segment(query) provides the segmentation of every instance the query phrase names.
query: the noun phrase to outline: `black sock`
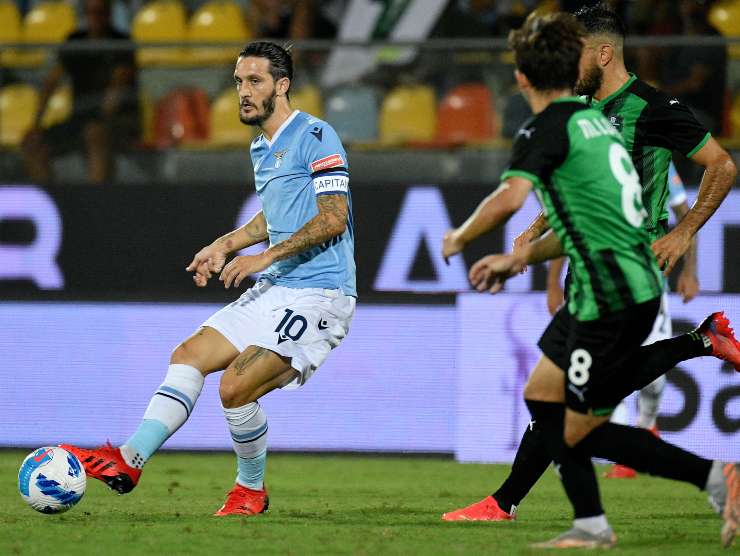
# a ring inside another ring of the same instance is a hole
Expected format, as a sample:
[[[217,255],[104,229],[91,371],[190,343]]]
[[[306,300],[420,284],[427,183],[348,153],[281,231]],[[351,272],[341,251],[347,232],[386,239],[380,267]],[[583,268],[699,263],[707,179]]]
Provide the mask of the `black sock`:
[[[659,439],[647,430],[608,422],[593,431],[579,445],[595,456],[629,466],[639,472],[674,480],[692,483],[701,490],[705,488],[712,462]]]
[[[528,402],[532,416],[532,420],[526,430],[519,445],[510,473],[502,485],[492,495],[502,510],[511,513],[513,505],[517,507],[552,462],[542,436],[544,428],[540,421],[547,419],[564,419],[564,405],[559,402]]]
[[[600,500],[597,480],[589,454],[580,444],[572,448],[567,447],[564,441],[564,418],[556,418],[551,413],[545,418],[540,418],[539,424],[543,425],[541,436],[550,457],[558,466],[563,486],[574,509],[575,519],[598,516],[604,513]],[[534,402],[525,400],[533,417],[537,422],[537,415],[543,415],[539,411],[541,402]]]
[[[625,365],[630,371],[624,384],[624,388],[619,397],[624,398],[633,392],[640,390],[670,370],[682,361],[696,357],[707,355],[712,351],[706,347],[702,335],[696,332],[688,333],[640,347],[635,354]]]

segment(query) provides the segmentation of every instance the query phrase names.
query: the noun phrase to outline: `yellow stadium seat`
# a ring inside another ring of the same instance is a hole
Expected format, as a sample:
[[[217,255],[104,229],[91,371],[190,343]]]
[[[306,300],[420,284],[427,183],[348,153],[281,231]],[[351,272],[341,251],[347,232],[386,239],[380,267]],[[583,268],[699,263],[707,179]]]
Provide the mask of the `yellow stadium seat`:
[[[740,0],[725,0],[713,4],[709,12],[708,18],[710,23],[723,35],[727,37],[740,37]],[[729,52],[732,58],[736,59],[740,59],[740,44],[734,44],[729,46]]]
[[[132,26],[132,38],[139,42],[186,42],[186,12],[184,6],[177,0],[156,0],[145,5],[136,13]],[[137,61],[140,67],[177,65],[185,62],[185,52],[183,48],[174,48],[142,48],[137,51]]]
[[[256,134],[256,128],[242,124],[239,119],[239,99],[235,88],[230,88],[221,93],[211,104],[210,121],[210,135],[208,143],[212,146],[236,146],[247,148]]]
[[[56,89],[48,101],[45,112],[42,118],[42,126],[46,128],[64,122],[71,116],[72,110],[72,91],[70,86],[64,86]]]
[[[206,42],[233,42],[246,43],[251,37],[242,12],[239,6],[233,2],[221,0],[213,0],[202,5],[191,17],[188,28],[188,39],[191,43]],[[190,48],[190,59],[191,63],[204,65],[234,63],[242,44],[238,46],[230,46],[206,48]]]
[[[61,1],[46,1],[38,4],[26,14],[21,31],[22,41],[28,43],[59,43],[65,40],[76,28],[76,16],[74,8],[68,3]],[[13,52],[8,52],[5,57],[8,65],[16,67],[36,67],[42,65],[46,60],[49,53],[48,49],[40,50],[20,50]]]
[[[0,42],[21,42],[22,38],[22,34],[21,19],[19,11],[15,3],[10,0],[1,0],[0,5],[0,34]],[[15,66],[17,63],[17,50],[4,49],[0,51],[0,66]]]
[[[146,146],[150,146],[154,145],[155,137],[154,121],[155,119],[155,109],[153,100],[151,95],[145,91],[140,90],[139,95],[139,107],[140,121],[141,137],[142,143]]]
[[[0,145],[13,147],[19,145],[27,132],[31,127],[35,118],[38,107],[38,94],[35,88],[26,84],[13,84],[0,89]]]
[[[404,86],[395,88],[388,93],[382,103],[379,128],[380,142],[385,144],[422,143],[430,142],[434,139],[436,130],[436,101],[434,92],[431,87],[422,85]]]
[[[318,88],[312,85],[307,85],[293,92],[291,89],[290,96],[291,107],[310,114],[318,118],[324,118],[324,113],[322,103],[321,94]]]

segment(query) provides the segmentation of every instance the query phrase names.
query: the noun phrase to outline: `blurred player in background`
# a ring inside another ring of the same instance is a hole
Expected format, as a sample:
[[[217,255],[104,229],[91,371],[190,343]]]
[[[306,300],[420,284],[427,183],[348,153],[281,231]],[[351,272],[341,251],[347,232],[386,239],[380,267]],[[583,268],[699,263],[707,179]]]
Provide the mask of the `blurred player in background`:
[[[505,281],[528,265],[567,254],[574,270],[567,305],[557,313],[537,344],[544,353],[529,378],[523,395],[532,416],[514,464],[528,478],[538,476],[554,460],[575,513],[573,528],[539,548],[610,547],[616,540],[603,511],[591,460],[592,455],[636,466],[658,476],[691,483],[728,503],[723,541],[733,540],[738,519],[737,478],[733,465],[725,478],[721,462],[704,459],[657,439],[647,431],[609,423],[609,417],[624,396],[656,379],[654,360],[670,359],[675,351],[729,358],[740,370],[740,350],[723,315],[714,312],[693,333],[642,348],[659,310],[663,286],[655,259],[650,251],[650,227],[657,221],[643,205],[640,178],[627,149],[635,149],[605,116],[571,95],[579,73],[578,59],[588,58],[588,41],[582,50],[583,27],[563,13],[550,17],[530,16],[524,27],[510,36],[517,66],[516,79],[536,115],[521,128],[514,145],[511,165],[502,176],[502,184],[459,229],[447,233],[443,248],[444,255],[454,254],[454,236],[475,237],[504,223],[523,203],[534,186],[552,229],[535,236],[508,255],[492,255],[478,261],[470,270],[471,283],[479,290],[499,291]],[[495,498],[490,497],[444,516],[446,520],[483,519],[502,510]]]
[[[658,435],[657,422],[658,412],[666,382],[666,376],[662,375],[650,384],[640,390],[638,400],[638,418],[637,425]],[[677,291],[682,297],[685,304],[690,301],[698,294],[696,235],[683,259],[683,265],[677,281]],[[561,283],[561,273],[566,259],[561,258],[553,261],[549,265],[547,281],[547,302],[549,311],[553,316],[564,302],[564,292]],[[672,162],[669,167],[668,182],[669,192],[668,205],[673,211],[678,222],[688,213],[689,208],[683,183]],[[669,338],[673,335],[667,289],[662,298],[660,310],[650,334],[645,342],[646,345]],[[604,476],[608,478],[634,478],[638,475],[633,468],[616,463]],[[611,421],[620,424],[628,424],[628,411],[626,401],[622,401],[612,415]]]
[[[686,251],[690,255],[684,258],[684,268],[692,268],[691,246],[694,234],[716,209],[734,182],[736,170],[731,158],[680,101],[659,92],[627,72],[623,60],[624,25],[612,11],[597,6],[581,10],[576,16],[587,30],[576,92],[591,98],[591,105],[600,110],[623,137],[642,185],[642,200],[648,216],[645,222],[658,261],[668,272]],[[446,520],[509,520],[514,518],[516,508],[549,465],[548,455],[534,441],[535,434],[525,434],[509,477],[494,494],[466,508],[445,514]],[[674,148],[706,168],[697,201],[674,229],[666,235],[668,215],[664,205],[668,196],[668,175],[671,153]],[[709,354],[709,349],[691,340],[688,334],[643,347],[642,357],[645,374],[642,384],[647,385],[685,359]],[[495,209],[496,200],[493,195],[484,201],[468,221],[445,237],[442,254],[449,256],[461,251],[466,244],[491,229],[488,212]],[[541,235],[549,226],[541,214],[515,241],[516,250]],[[699,287],[687,277],[683,286],[685,297]],[[724,357],[723,345],[711,345],[712,355]],[[713,504],[721,509],[722,496],[713,498]],[[735,347],[732,356],[740,357]],[[671,350],[660,348],[667,343]],[[614,457],[602,456],[615,462]]]
[[[46,75],[42,88],[37,112],[31,129],[24,138],[23,151],[27,176],[36,183],[46,185],[53,181],[52,157],[83,149],[86,155],[89,180],[94,185],[103,184],[111,178],[113,171],[113,153],[116,148],[129,147],[140,137],[136,67],[133,52],[98,47],[94,50],[77,50],[61,47],[57,62]],[[93,40],[128,41],[129,37],[113,28],[111,21],[111,4],[109,0],[87,0],[83,3],[87,28],[71,33],[64,46],[73,46],[81,42]],[[52,94],[62,83],[65,76],[70,80],[74,97],[71,117],[66,121],[44,129],[41,124]]]
[[[214,314],[190,337],[174,349],[165,379],[151,400],[137,431],[118,449],[108,445],[91,451],[64,445],[81,459],[87,473],[122,494],[131,491],[138,483],[144,464],[190,415],[202,389],[206,375],[225,369],[221,376],[219,394],[238,460],[236,484],[216,515],[254,515],[267,511],[269,499],[264,483],[268,421],[257,399],[277,388],[294,388],[303,385],[347,334],[354,313],[356,297],[353,229],[346,153],[334,129],[325,122],[290,107],[289,93],[293,72],[292,58],[284,48],[269,42],[253,42],[239,54],[234,74],[240,102],[239,117],[245,125],[258,126],[262,132],[250,145],[256,187],[263,209],[243,226],[219,238],[198,252],[186,270],[193,272],[195,284],[203,288],[216,272],[226,288],[237,287],[253,273],[263,272],[257,283],[231,304]],[[227,255],[269,239],[270,247],[257,255],[237,256],[225,265]],[[296,416],[297,427],[304,417]]]

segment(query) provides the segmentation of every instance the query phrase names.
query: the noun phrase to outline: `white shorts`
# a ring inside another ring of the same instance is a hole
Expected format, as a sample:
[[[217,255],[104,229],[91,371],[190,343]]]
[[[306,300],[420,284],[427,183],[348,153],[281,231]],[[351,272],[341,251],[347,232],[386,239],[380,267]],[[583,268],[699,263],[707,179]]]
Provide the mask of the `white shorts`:
[[[223,335],[240,353],[250,346],[259,346],[291,359],[291,366],[299,372],[301,376],[284,387],[288,389],[302,386],[325,360],[332,349],[339,345],[348,332],[354,314],[356,299],[337,290],[314,288],[289,288],[259,281],[234,302],[217,312],[201,325],[213,328]]]
[[[651,332],[647,338],[643,343],[643,345],[649,345],[658,341],[664,340],[672,337],[672,324],[668,302],[668,294],[665,290],[661,297],[661,303],[659,311],[657,315]]]

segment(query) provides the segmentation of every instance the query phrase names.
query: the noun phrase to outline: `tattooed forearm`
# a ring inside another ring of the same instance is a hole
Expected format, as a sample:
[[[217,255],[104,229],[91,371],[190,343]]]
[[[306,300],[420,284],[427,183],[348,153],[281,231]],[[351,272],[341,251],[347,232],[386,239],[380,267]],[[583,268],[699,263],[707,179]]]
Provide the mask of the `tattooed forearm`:
[[[258,360],[268,353],[267,349],[260,347],[251,347],[236,357],[233,364],[236,376],[242,376],[247,370],[250,365]]]
[[[290,257],[307,250],[343,233],[346,228],[348,210],[347,197],[343,195],[322,195],[317,198],[319,213],[288,239],[271,247],[267,251],[275,261]]]
[[[259,211],[252,219],[243,226],[217,239],[214,243],[226,249],[230,252],[236,251],[264,241],[268,238],[266,221],[262,211]]]

